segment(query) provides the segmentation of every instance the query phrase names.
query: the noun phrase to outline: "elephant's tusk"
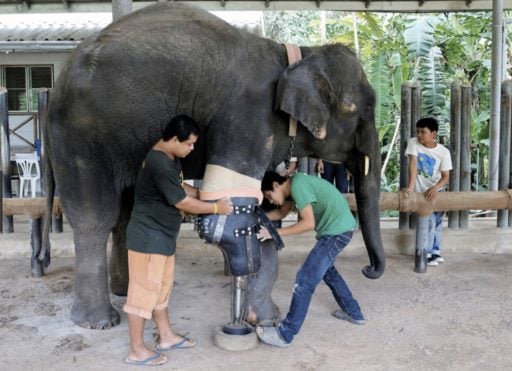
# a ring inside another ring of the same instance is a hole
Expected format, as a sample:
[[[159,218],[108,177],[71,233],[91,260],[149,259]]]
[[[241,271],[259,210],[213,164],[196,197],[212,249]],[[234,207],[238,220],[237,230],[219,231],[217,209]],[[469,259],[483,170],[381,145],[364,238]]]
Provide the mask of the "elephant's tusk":
[[[313,129],[313,136],[318,139],[322,140],[326,138],[327,132],[325,128],[317,128]]]
[[[342,102],[339,105],[340,108],[342,113],[353,113],[357,111],[357,107],[351,100],[347,98],[343,98]]]
[[[367,176],[369,171],[369,167],[370,163],[369,158],[370,157],[366,156],[364,158],[364,175]]]

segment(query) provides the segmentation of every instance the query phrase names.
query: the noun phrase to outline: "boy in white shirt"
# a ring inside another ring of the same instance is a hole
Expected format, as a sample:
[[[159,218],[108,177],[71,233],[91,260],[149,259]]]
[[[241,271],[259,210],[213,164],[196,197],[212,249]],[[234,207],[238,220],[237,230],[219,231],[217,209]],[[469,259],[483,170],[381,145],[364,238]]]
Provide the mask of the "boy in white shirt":
[[[411,138],[408,143],[406,153],[409,159],[409,165],[408,169],[409,177],[409,182],[408,191],[423,192],[427,201],[432,202],[434,201],[439,191],[443,191],[449,179],[449,172],[452,168],[451,156],[449,150],[444,146],[436,142],[438,127],[438,123],[436,119],[432,118],[422,118],[416,124],[416,138]],[[429,239],[428,266],[436,266],[445,261],[440,254],[440,247],[443,213],[442,211],[432,213],[429,219]]]

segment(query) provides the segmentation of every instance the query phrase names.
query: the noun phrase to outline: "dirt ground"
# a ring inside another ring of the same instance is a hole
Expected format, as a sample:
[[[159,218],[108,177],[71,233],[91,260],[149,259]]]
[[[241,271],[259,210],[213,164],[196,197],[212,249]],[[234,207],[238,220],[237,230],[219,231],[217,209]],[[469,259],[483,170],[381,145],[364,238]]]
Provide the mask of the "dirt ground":
[[[161,370],[268,370],[512,370],[512,254],[445,253],[446,262],[438,267],[430,267],[425,274],[414,273],[414,258],[409,255],[391,254],[387,256],[387,271],[380,280],[368,280],[359,272],[367,262],[366,252],[360,245],[351,245],[340,255],[336,264],[358,300],[367,320],[366,326],[357,326],[330,316],[336,305],[327,287],[323,283],[317,288],[304,326],[291,347],[282,349],[261,344],[254,349],[245,351],[229,351],[220,349],[213,344],[214,329],[230,320],[231,278],[224,276],[222,256],[217,248],[203,244],[190,228],[184,228],[177,252],[176,284],[171,299],[169,312],[176,331],[188,334],[199,342],[195,349],[168,352],[169,362]],[[0,262],[0,370],[119,370],[148,368],[124,365],[123,361],[129,345],[126,315],[122,313],[121,324],[110,330],[103,331],[82,329],[69,320],[73,291],[73,257],[55,257],[43,278],[30,278],[30,260],[26,257],[3,257]],[[288,309],[295,273],[314,241],[314,234],[303,237],[285,238],[286,247],[280,254],[280,275],[272,297],[284,314]],[[146,342],[154,347],[154,331],[152,323],[147,322]],[[111,296],[115,308],[121,311],[125,298]],[[2,241],[1,250],[8,249],[8,244]]]

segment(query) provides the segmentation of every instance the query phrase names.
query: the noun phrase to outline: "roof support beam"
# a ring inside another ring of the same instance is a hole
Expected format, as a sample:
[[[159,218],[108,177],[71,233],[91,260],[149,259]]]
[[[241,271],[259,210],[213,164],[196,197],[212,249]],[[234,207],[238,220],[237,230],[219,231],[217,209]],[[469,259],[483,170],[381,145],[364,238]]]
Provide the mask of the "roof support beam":
[[[389,1],[363,0],[332,1],[328,0],[305,1],[295,0],[282,1],[276,0],[247,1],[241,0],[186,0],[182,2],[198,5],[205,9],[214,11],[225,10],[327,10],[386,12],[439,12],[492,10],[493,0],[453,0],[449,1],[429,0],[416,1],[398,0]],[[112,2],[96,1],[87,2],[67,0],[55,0],[55,2],[47,2],[41,3],[36,0],[26,0],[22,2],[6,0],[0,2],[0,13],[48,13],[71,12],[112,12]],[[157,2],[158,1],[133,1],[133,9],[136,10]],[[503,0],[503,9],[512,9],[512,0]]]

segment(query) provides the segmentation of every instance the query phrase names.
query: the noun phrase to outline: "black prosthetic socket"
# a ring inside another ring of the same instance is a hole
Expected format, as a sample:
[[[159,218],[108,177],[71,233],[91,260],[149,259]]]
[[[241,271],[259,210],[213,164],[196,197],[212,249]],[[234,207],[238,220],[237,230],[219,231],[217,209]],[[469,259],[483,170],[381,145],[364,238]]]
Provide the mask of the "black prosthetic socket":
[[[231,275],[236,276],[243,276],[257,272],[261,264],[261,252],[260,243],[256,235],[259,229],[258,218],[255,213],[255,209],[258,204],[258,199],[253,197],[232,197],[231,200],[233,204],[234,210],[233,214],[227,216],[214,214],[203,215],[197,218],[197,229],[200,237],[207,242],[213,244],[218,245],[228,263],[228,267]]]

